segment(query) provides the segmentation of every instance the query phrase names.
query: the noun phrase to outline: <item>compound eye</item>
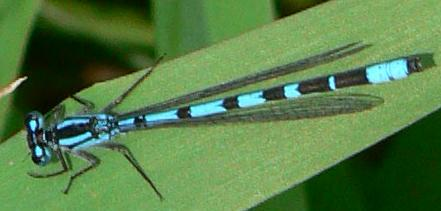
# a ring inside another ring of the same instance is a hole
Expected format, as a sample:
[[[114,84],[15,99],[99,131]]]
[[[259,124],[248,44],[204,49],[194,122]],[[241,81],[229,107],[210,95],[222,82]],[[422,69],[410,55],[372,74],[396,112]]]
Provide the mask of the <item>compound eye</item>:
[[[29,133],[35,133],[39,130],[43,128],[43,118],[42,114],[36,111],[35,111],[28,113],[28,114],[25,120],[25,125],[28,132]]]
[[[32,150],[32,159],[34,163],[38,165],[43,166],[50,162],[51,158],[51,150],[46,147],[42,147],[38,145]]]

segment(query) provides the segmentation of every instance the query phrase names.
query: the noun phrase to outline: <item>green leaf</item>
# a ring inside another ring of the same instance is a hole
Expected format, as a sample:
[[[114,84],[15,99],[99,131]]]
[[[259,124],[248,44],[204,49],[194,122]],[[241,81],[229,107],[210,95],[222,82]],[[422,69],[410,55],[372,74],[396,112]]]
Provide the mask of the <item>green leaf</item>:
[[[389,210],[398,209],[413,210],[417,209],[430,210],[439,206],[439,196],[441,192],[441,185],[437,180],[441,175],[441,169],[436,164],[441,158],[441,150],[438,146],[441,135],[438,124],[441,119],[441,109],[406,129],[399,132],[388,139],[346,161],[294,188],[265,202],[258,207],[262,209],[272,209],[276,206],[292,204],[293,198],[287,198],[297,193],[301,190],[307,193],[308,201],[313,202],[308,205],[311,210],[321,210],[325,209],[336,210]],[[321,203],[312,203],[317,201]]]
[[[92,150],[102,161],[102,165],[81,177],[75,182],[68,196],[64,196],[61,192],[68,180],[67,175],[41,180],[31,178],[24,173],[28,170],[44,170],[34,166],[30,161],[21,161],[26,157],[25,136],[23,132],[10,139],[0,147],[0,182],[0,204],[6,209],[153,209],[206,210],[210,209],[225,210],[248,208],[319,173],[436,110],[441,104],[441,76],[441,68],[435,67],[407,79],[388,84],[344,89],[338,92],[363,93],[382,97],[386,102],[372,110],[355,114],[308,120],[245,124],[235,124],[188,128],[168,128],[135,132],[120,136],[117,140],[130,148],[166,198],[162,202],[120,154],[99,150]],[[118,111],[127,111],[254,72],[289,62],[348,43],[361,40],[374,46],[351,57],[278,80],[272,80],[247,88],[247,90],[311,77],[410,54],[428,52],[434,53],[436,63],[440,62],[439,27],[441,6],[437,0],[419,1],[408,1],[404,4],[397,0],[384,1],[334,1],[273,23],[235,38],[160,65],[154,74],[121,105]],[[140,73],[98,84],[82,92],[80,96],[94,100],[98,107],[102,107],[132,82]],[[67,101],[68,109],[72,114],[78,106],[71,101]],[[83,163],[73,159],[74,169],[78,169]],[[53,169],[59,166],[52,165],[46,168]],[[304,202],[299,202],[300,206],[305,207]]]
[[[302,198],[307,198],[309,210],[393,210],[397,209],[412,210],[420,209],[429,210],[439,206],[439,196],[441,192],[441,185],[437,180],[441,175],[441,169],[436,164],[441,158],[441,149],[437,146],[441,136],[438,124],[441,119],[441,109],[406,129],[401,131],[384,141],[353,157],[341,163],[300,185],[272,198],[257,206],[254,210],[273,210],[280,209],[299,210],[299,205],[295,202]]]
[[[23,53],[24,52],[27,40],[35,15],[39,8],[40,1],[29,0],[21,1],[5,0],[0,3],[0,83],[0,87],[4,87],[18,77]],[[12,132],[18,130],[17,126],[17,122],[22,122],[22,118],[15,117],[21,113],[13,106],[13,95],[9,95],[0,99],[0,140],[2,140],[6,137],[10,136]]]

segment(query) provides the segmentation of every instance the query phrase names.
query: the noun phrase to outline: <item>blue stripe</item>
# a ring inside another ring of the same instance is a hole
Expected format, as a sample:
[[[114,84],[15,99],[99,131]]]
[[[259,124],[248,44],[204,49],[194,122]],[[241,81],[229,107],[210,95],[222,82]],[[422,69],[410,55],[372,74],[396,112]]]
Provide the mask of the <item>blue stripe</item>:
[[[85,124],[89,123],[90,119],[89,117],[77,117],[70,119],[66,119],[62,122],[58,124],[57,125],[57,129],[62,129],[62,128],[71,126],[77,124]]]
[[[293,84],[289,84],[284,87],[284,96],[287,98],[296,98],[301,96],[302,95],[298,90],[299,84],[297,83]]]
[[[74,136],[69,138],[64,138],[59,140],[59,144],[65,146],[73,145],[77,143],[81,142],[92,137],[92,136],[91,132],[88,131],[84,133],[83,134]]]
[[[223,105],[223,100],[218,100],[216,101],[210,102],[202,104],[196,105],[190,107],[190,113],[192,117],[198,117],[213,114],[225,112],[227,111]]]
[[[94,116],[98,119],[102,120],[113,119],[113,116],[106,114],[95,114]]]
[[[134,122],[135,118],[128,118],[130,119],[126,119],[118,121],[118,126],[121,127],[130,126],[134,125]]]
[[[391,79],[393,80],[397,80],[405,78],[409,75],[407,63],[407,60],[405,59],[399,59],[401,60],[392,61],[390,64],[390,69],[388,70],[388,74]]]
[[[178,119],[177,112],[177,110],[172,110],[168,111],[162,112],[150,114],[145,115],[145,120],[146,118],[147,123],[150,122],[166,120],[173,120]]]
[[[374,84],[388,82],[392,80],[402,79],[403,78],[407,77],[409,73],[408,74],[407,60],[405,59],[399,59],[390,62],[374,65],[366,68],[366,76],[369,82]]]
[[[328,83],[330,90],[335,91],[333,90],[337,90],[336,89],[335,77],[334,76],[330,76],[328,79]]]
[[[239,107],[241,108],[253,106],[265,103],[265,98],[263,98],[263,92],[261,91],[256,91],[258,92],[249,93],[241,95],[238,96],[237,99]]]
[[[96,145],[105,141],[110,140],[111,136],[110,134],[106,133],[100,133],[97,138],[94,138],[87,141],[78,145],[73,148],[74,149],[88,148],[94,145]]]

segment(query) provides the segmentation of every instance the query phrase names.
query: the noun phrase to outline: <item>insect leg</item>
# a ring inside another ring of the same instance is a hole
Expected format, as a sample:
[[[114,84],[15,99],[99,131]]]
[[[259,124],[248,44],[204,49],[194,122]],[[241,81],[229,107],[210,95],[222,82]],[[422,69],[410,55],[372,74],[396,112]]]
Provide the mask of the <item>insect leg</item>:
[[[161,200],[163,200],[163,196],[162,195],[156,187],[153,182],[147,175],[141,166],[135,158],[130,150],[130,149],[123,145],[115,142],[104,142],[97,145],[96,146],[116,151],[124,155],[124,156],[130,163],[138,172],[144,179],[145,181],[149,183],[149,184]]]

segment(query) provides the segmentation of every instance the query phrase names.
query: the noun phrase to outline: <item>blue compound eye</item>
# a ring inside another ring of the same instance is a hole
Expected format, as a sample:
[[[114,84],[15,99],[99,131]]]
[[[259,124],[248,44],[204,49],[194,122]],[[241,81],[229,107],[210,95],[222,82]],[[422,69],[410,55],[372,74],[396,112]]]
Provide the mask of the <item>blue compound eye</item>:
[[[43,117],[41,113],[34,111],[28,114],[25,120],[25,126],[29,134],[30,133],[35,133],[39,130],[43,128]]]
[[[46,147],[42,147],[38,145],[36,145],[32,150],[32,159],[34,163],[38,165],[43,166],[50,162],[51,158],[51,151]]]
[[[25,125],[27,132],[27,137],[28,147],[31,151],[32,157],[33,162],[38,165],[46,165],[51,159],[51,152],[46,146],[45,148],[44,140],[42,140],[43,128],[43,117],[41,113],[35,111],[29,113],[26,117],[25,121]]]
[[[33,111],[35,112],[31,112],[26,116],[25,121],[25,127],[27,131],[27,136],[28,146],[31,151],[33,151],[35,147],[38,143],[38,135],[42,133],[43,125],[43,117],[41,113],[37,112]]]

